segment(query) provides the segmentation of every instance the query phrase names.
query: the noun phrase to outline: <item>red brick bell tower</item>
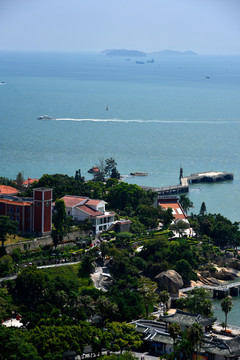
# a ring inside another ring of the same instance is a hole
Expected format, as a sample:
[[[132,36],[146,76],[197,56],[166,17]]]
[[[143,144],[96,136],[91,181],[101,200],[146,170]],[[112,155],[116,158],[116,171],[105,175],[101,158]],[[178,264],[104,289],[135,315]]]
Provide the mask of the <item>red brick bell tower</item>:
[[[34,222],[33,220],[34,225],[33,227],[36,234],[46,235],[50,233],[51,233],[52,219],[52,189],[41,187],[42,188],[37,188],[33,189],[34,214]]]

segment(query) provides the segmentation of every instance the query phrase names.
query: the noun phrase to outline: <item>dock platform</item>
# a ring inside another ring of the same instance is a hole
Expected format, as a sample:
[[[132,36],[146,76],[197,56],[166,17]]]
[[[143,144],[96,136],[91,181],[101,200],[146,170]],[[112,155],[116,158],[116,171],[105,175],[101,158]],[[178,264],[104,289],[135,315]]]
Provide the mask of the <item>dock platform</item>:
[[[140,186],[145,190],[152,190],[158,192],[158,196],[165,195],[174,195],[180,193],[185,193],[189,192],[189,188],[190,184],[199,183],[210,183],[224,181],[233,180],[234,176],[233,173],[219,172],[212,171],[208,172],[202,172],[189,175],[190,176],[182,177],[180,180],[180,184],[170,186],[160,187]]]
[[[237,281],[235,282],[223,285],[213,286],[207,285],[203,285],[191,287],[180,289],[178,290],[182,293],[186,293],[195,289],[202,288],[203,288],[206,290],[211,290],[212,292],[212,297],[215,299],[222,299],[227,296],[229,295],[234,296],[239,296],[240,294],[240,281]]]

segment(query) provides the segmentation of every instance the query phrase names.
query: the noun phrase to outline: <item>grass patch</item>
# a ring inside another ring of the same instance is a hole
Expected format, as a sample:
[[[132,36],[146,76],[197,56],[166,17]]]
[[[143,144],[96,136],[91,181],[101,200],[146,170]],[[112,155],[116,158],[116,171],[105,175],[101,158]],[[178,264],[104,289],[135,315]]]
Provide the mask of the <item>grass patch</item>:
[[[92,283],[91,278],[79,278],[78,275],[79,264],[75,264],[71,265],[67,265],[49,268],[41,269],[40,271],[44,272],[49,278],[50,280],[54,280],[56,277],[60,277],[65,279],[69,281],[77,282],[78,286],[81,287],[89,286]]]
[[[32,236],[23,236],[25,237],[16,235],[15,236],[13,235],[8,235],[8,237],[4,244],[5,244],[6,247],[6,245],[15,244],[19,242],[30,241],[34,239],[34,237]]]

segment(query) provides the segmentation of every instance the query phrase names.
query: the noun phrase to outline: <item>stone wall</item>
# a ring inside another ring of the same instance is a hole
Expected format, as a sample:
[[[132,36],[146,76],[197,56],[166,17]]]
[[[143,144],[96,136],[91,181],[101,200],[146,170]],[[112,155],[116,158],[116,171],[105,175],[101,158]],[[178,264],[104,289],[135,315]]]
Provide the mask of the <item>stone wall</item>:
[[[6,247],[6,252],[11,254],[14,248],[19,248],[23,251],[24,250],[33,250],[38,248],[41,246],[54,244],[50,235],[42,237],[36,238],[32,240],[19,242],[14,244],[8,245]],[[68,236],[64,237],[63,245],[66,244],[64,245],[74,244],[76,240],[76,237],[79,236],[80,232],[79,231],[75,231],[68,234]]]

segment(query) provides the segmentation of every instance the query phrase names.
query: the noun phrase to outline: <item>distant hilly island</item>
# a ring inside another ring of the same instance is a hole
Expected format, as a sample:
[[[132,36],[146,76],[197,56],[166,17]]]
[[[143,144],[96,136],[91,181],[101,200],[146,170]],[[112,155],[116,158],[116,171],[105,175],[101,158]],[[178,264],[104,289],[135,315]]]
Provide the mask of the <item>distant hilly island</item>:
[[[159,51],[157,52],[147,53],[136,50],[118,49],[106,49],[108,50],[104,50],[103,53],[108,56],[116,56],[135,57],[141,57],[157,55],[182,55],[196,55],[198,54],[192,51],[185,51],[165,50]]]

